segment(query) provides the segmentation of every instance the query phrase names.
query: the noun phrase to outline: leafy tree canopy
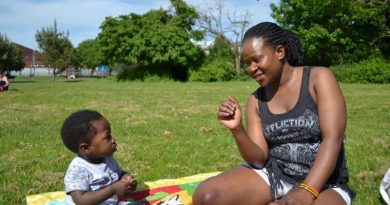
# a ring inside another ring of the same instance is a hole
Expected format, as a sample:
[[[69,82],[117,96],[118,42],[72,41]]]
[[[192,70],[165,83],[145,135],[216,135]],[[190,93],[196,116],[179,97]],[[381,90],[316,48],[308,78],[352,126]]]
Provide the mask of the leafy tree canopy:
[[[54,26],[52,27],[43,28],[37,31],[35,37],[42,54],[43,62],[47,65],[53,68],[53,79],[58,74],[65,70],[71,63],[73,56],[73,47],[68,37],[68,35],[63,32],[59,32],[57,29],[57,24],[54,20]]]
[[[233,52],[231,48],[232,47],[228,40],[226,40],[224,36],[220,35],[215,38],[214,43],[211,49],[210,50],[210,54],[206,57],[206,61],[205,64],[207,64],[209,60],[213,60],[219,58],[223,58],[230,61],[234,61],[234,56]]]
[[[11,43],[7,36],[0,33],[0,71],[4,71],[11,72],[9,71],[14,70],[16,71],[21,70],[24,66],[23,56],[21,54],[19,50],[15,45]]]
[[[99,42],[93,39],[87,39],[89,40],[82,41],[75,50],[75,56],[74,65],[79,66],[82,68],[90,68],[91,70],[91,76],[96,67],[104,63],[103,55],[100,48]]]
[[[345,61],[353,61],[362,59],[374,54],[378,54],[380,49],[384,55],[389,56],[389,52],[382,47],[383,41],[389,41],[390,37],[390,3],[386,1],[374,0],[369,1],[353,0],[345,0],[341,1],[333,0],[314,0],[310,1],[300,0],[281,0],[279,5],[272,4],[271,7],[273,12],[272,15],[283,27],[297,33],[302,39],[306,63],[328,65],[341,64]]]
[[[215,39],[212,47],[210,51],[209,55],[207,55],[201,68],[196,70],[191,70],[189,78],[190,81],[213,82],[218,81],[227,81],[235,79],[238,77],[234,67],[235,60],[233,51],[232,51],[230,42],[222,35],[218,35]]]
[[[142,15],[132,13],[114,18],[108,16],[101,26],[102,30],[98,37],[104,57],[112,64],[119,64],[126,65],[127,70],[130,74],[129,78],[141,78],[146,75],[155,75],[166,76],[183,81],[188,79],[188,69],[199,65],[200,60],[203,56],[203,52],[191,42],[191,39],[199,40],[203,37],[200,32],[192,29],[197,17],[196,11],[181,0],[171,0],[172,7],[167,10],[152,10]]]

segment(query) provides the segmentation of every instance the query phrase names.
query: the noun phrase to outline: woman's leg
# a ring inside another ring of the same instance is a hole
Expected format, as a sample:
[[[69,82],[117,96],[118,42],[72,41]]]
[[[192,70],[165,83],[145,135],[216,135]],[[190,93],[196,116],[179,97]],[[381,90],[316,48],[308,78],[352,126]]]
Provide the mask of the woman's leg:
[[[322,190],[318,197],[314,202],[313,205],[330,205],[328,204],[335,205],[347,205],[346,201],[343,199],[341,195],[334,190],[332,189],[327,189],[323,191]],[[349,200],[349,196],[347,196],[348,198]]]
[[[213,177],[208,179],[199,185],[193,196],[193,201],[195,205],[235,205],[239,204],[252,205],[265,205],[271,201],[270,190],[268,184],[254,171],[248,168],[242,166]]]

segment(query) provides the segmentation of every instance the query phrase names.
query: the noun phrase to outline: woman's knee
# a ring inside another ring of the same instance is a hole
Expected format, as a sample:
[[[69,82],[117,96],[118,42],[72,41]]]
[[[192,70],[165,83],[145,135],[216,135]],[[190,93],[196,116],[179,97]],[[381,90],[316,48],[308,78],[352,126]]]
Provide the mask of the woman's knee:
[[[235,169],[225,172],[217,176],[210,178],[199,185],[194,194],[193,195],[193,201],[195,205],[218,205],[241,204],[255,204],[253,205],[266,204],[265,201],[270,201],[267,196],[269,195],[269,188],[266,182],[262,181],[260,176],[251,170],[246,168],[240,167]]]
[[[211,186],[207,186],[206,184],[200,184],[193,195],[193,203],[196,205],[213,205],[220,204],[219,201],[220,193],[219,195],[219,190],[216,189]]]

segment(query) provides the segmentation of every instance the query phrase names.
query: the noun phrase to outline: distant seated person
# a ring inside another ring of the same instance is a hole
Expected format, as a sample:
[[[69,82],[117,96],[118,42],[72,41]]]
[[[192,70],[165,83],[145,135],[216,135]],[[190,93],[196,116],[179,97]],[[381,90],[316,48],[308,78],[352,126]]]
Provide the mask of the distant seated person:
[[[72,80],[76,78],[74,74],[70,74],[72,75],[68,75],[68,79]]]
[[[7,77],[6,76],[3,71],[0,71],[0,92],[3,91],[4,91],[8,90],[9,86],[9,82]]]

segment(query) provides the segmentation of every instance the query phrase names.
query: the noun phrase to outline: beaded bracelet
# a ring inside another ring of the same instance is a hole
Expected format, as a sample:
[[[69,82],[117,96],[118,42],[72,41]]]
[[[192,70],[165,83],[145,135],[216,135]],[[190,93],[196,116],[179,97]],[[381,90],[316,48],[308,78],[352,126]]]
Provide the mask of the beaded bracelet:
[[[316,197],[314,198],[317,198],[319,194],[318,191],[317,191],[313,188],[308,185],[307,185],[303,183],[302,182],[299,186],[299,188],[305,189],[305,190],[309,192],[314,196]]]

